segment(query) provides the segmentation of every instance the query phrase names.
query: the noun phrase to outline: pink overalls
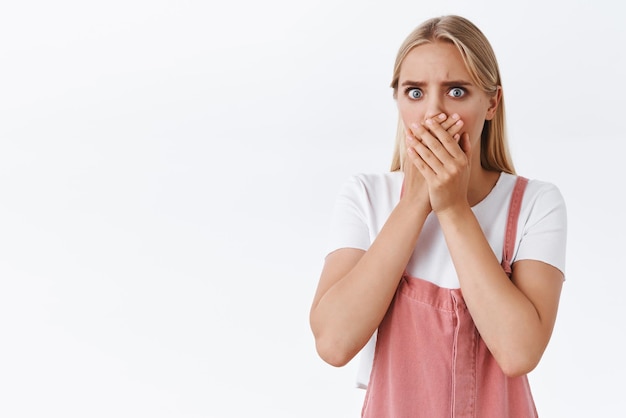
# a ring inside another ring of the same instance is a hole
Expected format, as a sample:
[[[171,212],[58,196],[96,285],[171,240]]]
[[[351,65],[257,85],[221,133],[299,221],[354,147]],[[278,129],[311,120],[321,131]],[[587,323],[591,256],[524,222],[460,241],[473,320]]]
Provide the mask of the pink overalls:
[[[372,370],[361,417],[374,418],[520,418],[538,417],[526,376],[511,378],[505,376],[479,335],[464,301],[461,290],[442,288],[427,281],[404,274],[395,296],[378,330],[376,348]],[[502,266],[510,277],[510,265],[516,234],[518,216],[527,179],[518,177],[510,204],[506,230]]]

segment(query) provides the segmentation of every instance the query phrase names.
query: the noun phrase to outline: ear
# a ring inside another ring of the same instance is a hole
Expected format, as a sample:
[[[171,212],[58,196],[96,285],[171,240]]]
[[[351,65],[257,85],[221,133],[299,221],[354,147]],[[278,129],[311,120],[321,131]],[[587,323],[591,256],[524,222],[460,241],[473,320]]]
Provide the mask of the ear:
[[[496,93],[489,97],[489,107],[486,114],[485,119],[488,120],[492,120],[494,117],[502,96],[502,87],[498,85]]]

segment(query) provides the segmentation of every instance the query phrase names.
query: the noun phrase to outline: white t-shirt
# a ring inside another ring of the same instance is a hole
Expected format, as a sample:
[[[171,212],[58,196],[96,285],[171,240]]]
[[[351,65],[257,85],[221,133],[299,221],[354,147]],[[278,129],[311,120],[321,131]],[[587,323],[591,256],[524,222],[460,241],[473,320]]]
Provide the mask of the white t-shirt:
[[[343,248],[354,248],[367,250],[378,234],[399,200],[404,174],[398,171],[379,174],[361,174],[353,176],[345,183],[336,201],[330,226],[327,253]],[[527,259],[538,260],[551,265],[564,272],[567,222],[565,202],[558,188],[553,184],[536,180],[530,180],[525,190],[518,222],[517,234],[512,261]],[[460,284],[436,215],[432,212],[426,220],[412,256],[407,266],[407,273],[445,288],[459,288]],[[502,173],[493,189],[482,201],[471,208],[498,260],[502,258],[505,230],[510,199],[516,180],[514,175]],[[358,387],[366,387],[375,345],[375,334],[360,354],[361,360],[357,382]]]

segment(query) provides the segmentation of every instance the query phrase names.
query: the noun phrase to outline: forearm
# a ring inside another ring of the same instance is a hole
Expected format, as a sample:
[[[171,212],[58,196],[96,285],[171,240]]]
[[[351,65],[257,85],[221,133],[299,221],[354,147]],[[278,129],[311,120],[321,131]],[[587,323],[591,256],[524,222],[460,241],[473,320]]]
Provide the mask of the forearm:
[[[549,335],[546,331],[546,327],[532,302],[506,275],[483,233],[479,224],[469,206],[439,214],[440,222],[459,280],[465,301],[481,336],[505,373],[512,375],[522,374],[534,368],[545,348]]]
[[[311,325],[320,355],[331,364],[342,365],[348,362],[365,344],[381,322],[391,302],[403,273],[412,253],[428,212],[416,210],[411,204],[401,201],[393,211],[371,246],[353,266],[325,292],[313,306],[311,312]]]

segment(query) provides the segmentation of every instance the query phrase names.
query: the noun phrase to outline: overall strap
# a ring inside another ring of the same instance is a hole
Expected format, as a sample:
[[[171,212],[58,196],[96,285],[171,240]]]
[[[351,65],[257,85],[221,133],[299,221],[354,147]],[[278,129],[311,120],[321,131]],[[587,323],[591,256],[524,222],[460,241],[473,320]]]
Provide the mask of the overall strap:
[[[525,189],[529,179],[519,176],[518,176],[510,201],[504,240],[503,254],[502,259],[502,266],[506,274],[510,277],[512,272],[511,264],[517,231],[518,219],[521,208],[521,205]]]

